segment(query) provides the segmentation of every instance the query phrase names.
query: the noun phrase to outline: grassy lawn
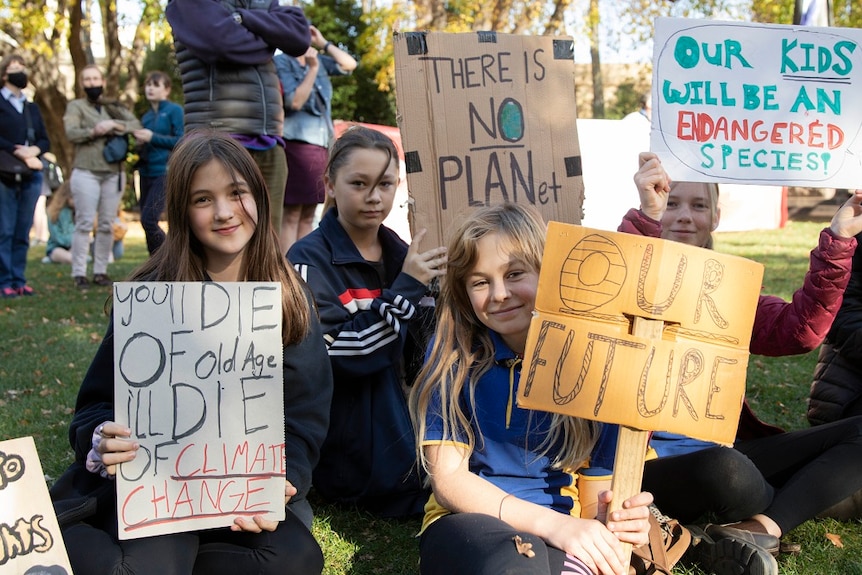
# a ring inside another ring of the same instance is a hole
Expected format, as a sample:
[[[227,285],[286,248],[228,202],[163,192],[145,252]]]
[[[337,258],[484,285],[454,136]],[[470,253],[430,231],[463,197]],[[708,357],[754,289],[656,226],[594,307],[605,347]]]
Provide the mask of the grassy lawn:
[[[111,290],[95,287],[83,293],[73,287],[67,266],[40,263],[45,247],[35,245],[31,250],[27,276],[39,296],[0,301],[0,439],[33,435],[49,482],[58,477],[73,457],[66,437],[78,387],[101,339],[106,325],[105,305]],[[414,536],[419,527],[419,521],[386,521],[364,514],[327,505],[311,497],[316,509],[314,532],[324,549],[327,575],[417,574],[418,552]],[[801,283],[808,264],[808,252],[813,248],[823,223],[791,222],[784,230],[718,234],[716,250],[757,260],[766,265],[765,292],[788,298]],[[751,358],[748,373],[748,395],[755,411],[764,419],[789,429],[806,428],[805,409],[811,375],[817,356],[816,352],[790,358]],[[784,556],[778,561],[783,575],[862,574],[862,522],[841,523],[831,520],[811,520],[789,534],[788,539],[802,543],[803,553],[798,557]],[[122,279],[147,256],[141,231],[134,224],[126,238],[126,257],[110,267],[109,274],[116,279]],[[697,568],[679,568],[675,572],[690,575],[703,575]],[[826,534],[838,535],[844,547],[835,546]]]

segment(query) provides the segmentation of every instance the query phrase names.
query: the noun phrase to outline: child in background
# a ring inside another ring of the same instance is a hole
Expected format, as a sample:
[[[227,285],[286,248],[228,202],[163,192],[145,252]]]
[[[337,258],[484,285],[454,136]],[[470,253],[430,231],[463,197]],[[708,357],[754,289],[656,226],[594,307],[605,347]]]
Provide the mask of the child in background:
[[[285,480],[286,520],[277,523],[260,517],[236,518],[230,529],[215,529],[118,541],[115,474],[118,466],[135,458],[139,445],[130,436],[132,430],[114,422],[114,346],[112,322],[81,385],[69,434],[76,461],[50,490],[74,572],[92,575],[126,572],[137,573],[231,575],[239,573],[319,575],[323,567],[322,551],[310,532],[311,510],[305,498],[328,424],[331,372],[310,295],[280,253],[277,236],[270,225],[269,200],[263,177],[248,152],[225,133],[192,134],[179,144],[171,160],[166,184],[169,231],[164,244],[131,276],[130,281],[279,281],[282,286],[285,453],[287,476]]]
[[[291,246],[287,256],[314,292],[333,371],[335,389],[332,402],[331,423],[314,476],[314,488],[327,500],[357,505],[385,517],[418,515],[428,497],[415,463],[414,433],[408,413],[405,388],[414,380],[409,370],[424,344],[423,315],[432,313],[434,308],[420,305],[431,281],[445,272],[445,248],[419,249],[425,230],[417,232],[410,247],[382,223],[391,210],[399,178],[397,150],[390,139],[377,131],[356,125],[345,132],[332,146],[323,178],[327,196],[320,227]]]
[[[166,73],[159,71],[152,71],[147,76],[144,83],[145,95],[151,107],[141,116],[141,123],[143,127],[134,131],[139,159],[136,167],[140,174],[140,217],[146,240],[148,250],[151,255],[164,242],[165,234],[159,224],[160,217],[164,209],[165,199],[165,178],[167,162],[171,152],[184,133],[183,110],[181,106],[168,100],[171,90],[171,79]]]
[[[433,495],[428,503],[420,543],[420,570],[421,574],[462,575],[509,573],[548,575],[621,574],[625,559],[620,541],[637,545],[647,543],[650,493],[642,492],[625,501],[622,510],[613,512],[607,525],[596,519],[581,519],[574,472],[589,456],[602,424],[582,419],[523,409],[516,405],[521,366],[536,295],[546,228],[537,211],[513,203],[475,210],[451,236],[447,267],[439,298],[435,337],[411,395],[410,405],[420,449],[419,458],[430,479]],[[604,490],[599,496],[599,516],[604,520],[612,494]],[[533,557],[519,551],[516,540],[532,544]]]
[[[46,247],[46,256],[42,263],[54,263],[71,264],[72,259],[71,250],[72,238],[74,231],[74,205],[69,182],[64,182],[49,198],[49,202],[46,209],[49,235]]]

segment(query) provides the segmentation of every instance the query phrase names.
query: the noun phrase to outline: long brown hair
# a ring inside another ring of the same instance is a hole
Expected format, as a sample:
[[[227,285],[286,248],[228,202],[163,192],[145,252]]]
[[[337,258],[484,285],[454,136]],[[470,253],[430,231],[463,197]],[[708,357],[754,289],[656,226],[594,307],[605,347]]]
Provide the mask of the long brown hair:
[[[238,175],[247,182],[257,206],[257,228],[246,246],[245,269],[241,275],[247,281],[276,281],[282,284],[283,338],[285,344],[296,343],[308,332],[310,312],[302,281],[280,252],[278,238],[270,223],[270,203],[265,182],[257,165],[247,151],[227,134],[211,131],[194,131],[187,134],[179,143],[170,156],[165,186],[168,230],[165,242],[145,263],[132,273],[132,281],[203,281],[207,278],[205,255],[202,244],[192,233],[189,218],[192,180],[200,167],[214,160],[219,162],[236,180]]]
[[[448,248],[446,273],[437,302],[437,323],[434,340],[428,358],[418,376],[410,397],[410,410],[417,436],[417,446],[419,461],[427,471],[428,466],[421,446],[426,434],[426,418],[432,397],[439,395],[442,404],[443,438],[465,437],[471,453],[481,439],[472,432],[470,420],[462,407],[461,399],[466,388],[471,402],[478,381],[494,362],[494,346],[488,329],[475,314],[466,289],[467,280],[477,261],[479,241],[488,234],[497,233],[503,245],[510,246],[513,255],[539,271],[544,247],[546,227],[538,211],[522,205],[508,203],[474,210],[453,233]],[[587,420],[555,414],[547,437],[539,451],[549,456],[554,465],[564,469],[576,469],[586,460],[598,437],[599,424]],[[550,449],[562,441],[563,448],[560,453],[549,453]]]

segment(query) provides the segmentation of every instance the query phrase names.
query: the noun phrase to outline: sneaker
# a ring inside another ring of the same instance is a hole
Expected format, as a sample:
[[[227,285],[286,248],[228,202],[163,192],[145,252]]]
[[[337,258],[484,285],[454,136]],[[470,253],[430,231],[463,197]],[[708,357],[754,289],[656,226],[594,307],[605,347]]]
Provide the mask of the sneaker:
[[[17,288],[17,292],[19,296],[34,296],[35,292],[33,288],[27,285],[25,285]]]
[[[79,289],[84,290],[90,288],[90,282],[86,277],[82,276],[75,276],[73,279],[75,286]]]
[[[0,290],[0,296],[5,299],[9,299],[18,297],[18,292],[15,288],[7,287]]]
[[[41,263],[44,264],[48,264],[52,263],[52,261],[49,256],[45,256],[41,259]]]
[[[108,275],[104,274],[94,274],[93,279],[93,283],[99,286],[112,286],[112,281]]]
[[[692,533],[692,543],[685,555],[685,559],[697,563],[704,571],[718,575],[778,575],[778,563],[771,553],[752,542],[730,536],[715,540],[702,529],[691,525],[689,528]]]

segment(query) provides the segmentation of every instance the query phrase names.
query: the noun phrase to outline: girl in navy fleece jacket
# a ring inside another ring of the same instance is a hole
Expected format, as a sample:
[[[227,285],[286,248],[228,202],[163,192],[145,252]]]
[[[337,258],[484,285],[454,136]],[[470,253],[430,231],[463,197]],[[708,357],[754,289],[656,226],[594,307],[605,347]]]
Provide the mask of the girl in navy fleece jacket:
[[[414,435],[408,412],[404,389],[413,382],[409,373],[416,361],[421,360],[423,316],[434,311],[427,296],[430,280],[445,273],[445,248],[440,247],[421,252],[418,247],[426,231],[417,232],[410,247],[382,223],[391,209],[398,182],[398,154],[392,141],[380,132],[356,125],[345,132],[332,146],[323,179],[327,196],[324,215],[319,228],[292,245],[287,257],[312,289],[318,306],[335,383],[330,427],[314,477],[315,489],[328,500],[357,505],[383,516],[406,516],[420,513],[429,493],[422,486],[415,460]]]

